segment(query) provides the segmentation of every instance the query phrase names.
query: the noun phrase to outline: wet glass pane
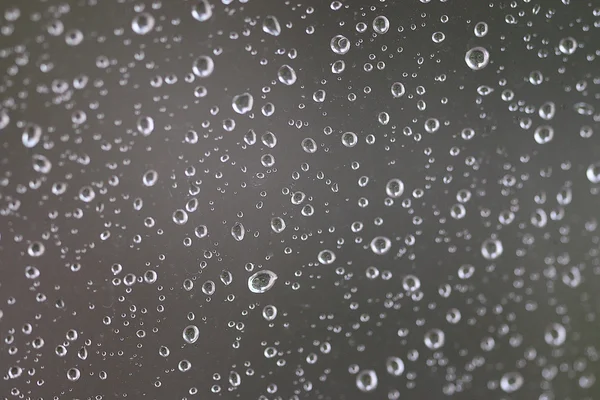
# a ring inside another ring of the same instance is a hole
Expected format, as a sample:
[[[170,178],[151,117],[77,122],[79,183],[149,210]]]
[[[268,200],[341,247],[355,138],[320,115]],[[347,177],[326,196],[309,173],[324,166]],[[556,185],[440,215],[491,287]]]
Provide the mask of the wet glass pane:
[[[427,0],[302,2],[255,0],[130,1],[126,0],[3,0],[0,11],[0,399],[391,399],[599,399],[600,292],[600,4],[596,1],[493,0],[489,1]]]

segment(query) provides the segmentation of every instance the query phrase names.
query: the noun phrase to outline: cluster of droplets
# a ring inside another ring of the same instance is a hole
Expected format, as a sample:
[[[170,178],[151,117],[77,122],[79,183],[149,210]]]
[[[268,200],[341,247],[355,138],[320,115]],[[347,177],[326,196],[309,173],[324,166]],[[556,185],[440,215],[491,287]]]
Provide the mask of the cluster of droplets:
[[[38,377],[60,365],[64,392],[116,377],[129,383],[127,365],[106,373],[103,361],[125,357],[135,369],[153,368],[153,389],[162,387],[174,373],[207,378],[180,397],[203,395],[201,386],[218,395],[261,392],[256,398],[279,397],[287,385],[270,379],[294,364],[294,398],[326,395],[327,381],[345,361],[355,386],[347,399],[369,392],[376,397],[393,378],[411,391],[429,371],[446,379],[441,392],[449,396],[483,383],[492,396],[524,393],[529,368],[541,369],[541,400],[551,399],[552,380],[560,373],[586,391],[594,386],[598,350],[585,331],[596,321],[592,288],[598,277],[597,222],[591,205],[600,193],[600,158],[596,153],[598,110],[592,34],[598,27],[599,7],[568,19],[552,40],[535,29],[544,13],[549,25],[566,12],[545,5],[489,3],[438,17],[429,0],[420,0],[414,22],[393,4],[365,6],[332,1],[328,10],[283,2],[265,11],[248,2],[191,0],[177,16],[160,2],[132,5],[122,26],[99,32],[66,22],[71,6],[57,5],[25,18],[25,8],[8,7],[0,30],[8,40],[16,40],[21,21],[40,22],[41,33],[4,49],[1,56],[7,63],[0,116],[1,145],[0,216],[6,223],[0,237],[0,250],[15,260],[0,278],[0,292],[6,293],[0,311],[7,364],[5,381],[14,383],[13,397],[30,397],[32,383],[45,390],[49,383]],[[67,76],[71,59],[88,60],[92,70]],[[100,321],[102,332],[93,331],[78,320],[84,311]],[[57,341],[47,334],[67,320],[76,325]],[[568,296],[576,298],[586,320],[569,316]],[[136,383],[118,395],[154,396]],[[23,305],[32,299],[45,310],[33,315]],[[526,324],[529,316],[552,315],[530,329]],[[54,358],[41,368],[36,365],[48,348]],[[148,347],[160,357],[155,368],[144,353]],[[514,348],[524,354],[515,362],[504,362]],[[212,346],[225,361],[211,364]],[[491,373],[487,382],[477,381],[477,370]],[[403,397],[395,387],[386,393],[389,400]],[[239,349],[251,349],[252,360],[242,360]],[[526,131],[529,142],[522,146],[518,130]],[[465,36],[449,26],[465,23]],[[129,58],[119,54],[121,46],[132,50]],[[52,53],[67,47],[65,60]],[[511,59],[531,55],[535,63]],[[520,35],[508,41],[507,27]],[[501,11],[501,23],[487,14]],[[310,40],[292,47],[304,33]],[[568,251],[574,241],[583,251]],[[20,275],[11,270],[22,263]]]

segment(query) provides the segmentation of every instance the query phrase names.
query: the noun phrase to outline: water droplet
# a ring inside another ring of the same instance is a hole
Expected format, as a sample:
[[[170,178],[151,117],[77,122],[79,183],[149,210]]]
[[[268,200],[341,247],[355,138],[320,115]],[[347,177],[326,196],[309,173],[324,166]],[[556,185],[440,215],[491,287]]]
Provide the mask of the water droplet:
[[[562,38],[559,42],[559,50],[564,54],[569,55],[573,54],[576,50],[578,45],[576,40],[574,38],[570,37],[565,37],[567,38]]]
[[[155,25],[155,18],[150,14],[145,12],[136,15],[133,19],[131,24],[132,28],[135,33],[141,35],[145,35],[152,31]]]
[[[424,337],[424,342],[427,347],[432,350],[437,350],[444,346],[445,342],[445,335],[443,331],[439,329],[432,329],[427,331]]]
[[[198,340],[199,336],[199,330],[197,326],[195,325],[188,325],[183,331],[182,336],[186,343],[191,344],[195,343]]]
[[[276,307],[272,305],[266,305],[263,309],[262,313],[263,317],[266,321],[274,321],[277,316],[278,311]]]
[[[479,22],[475,25],[474,30],[474,35],[480,38],[481,38],[486,36],[489,30],[488,24],[485,22]]]
[[[292,85],[296,82],[297,78],[295,70],[290,66],[286,64],[283,64],[279,69],[277,74],[278,76],[278,80],[282,83],[286,85]]]
[[[193,63],[192,69],[194,74],[199,77],[204,78],[209,77],[213,73],[214,69],[214,61],[210,56],[202,55],[197,58]]]
[[[256,294],[264,293],[269,290],[273,287],[277,279],[277,275],[273,272],[269,270],[262,270],[257,272],[248,278],[248,287],[252,293],[258,293]]]
[[[475,47],[469,50],[468,50],[465,56],[465,61],[469,68],[473,70],[480,70],[484,68],[488,65],[490,56],[488,50],[482,47]]]
[[[534,133],[534,137],[535,141],[539,144],[546,144],[553,140],[554,134],[554,130],[551,126],[547,125],[545,125],[537,127]]]
[[[70,368],[67,372],[67,378],[72,382],[78,381],[81,375],[80,370],[77,368]]]
[[[566,329],[562,324],[558,323],[551,323],[546,329],[544,335],[544,339],[547,344],[551,346],[556,347],[561,346],[565,342],[566,338]]]
[[[334,252],[330,250],[326,249],[319,252],[317,257],[319,262],[324,265],[329,265],[336,261],[336,256]]]
[[[36,146],[39,142],[42,136],[42,130],[40,126],[35,124],[28,123],[25,127],[22,134],[22,142],[24,146],[28,148],[32,148]]]
[[[600,162],[596,162],[589,165],[586,171],[586,175],[588,179],[591,183],[596,184],[600,183]]]
[[[399,357],[391,356],[393,357],[388,357],[386,361],[386,369],[389,374],[393,376],[400,376],[403,374],[405,367],[404,362]]]
[[[405,85],[400,82],[396,82],[392,84],[391,88],[391,92],[394,98],[399,98],[405,95]]]
[[[153,131],[155,126],[153,118],[149,116],[143,116],[138,118],[136,126],[137,126],[137,130],[143,135],[146,136],[150,135]]]
[[[304,138],[301,144],[303,149],[306,153],[307,153],[311,154],[316,152],[317,150],[317,144],[315,140],[311,138]]]
[[[341,35],[336,35],[331,39],[330,44],[331,49],[335,54],[342,55],[346,54],[349,50],[351,45],[351,43],[345,36]]]
[[[521,374],[517,372],[510,372],[503,375],[500,381],[500,386],[503,391],[507,393],[511,393],[516,391],[522,387],[524,380]]]
[[[388,18],[384,16],[378,16],[374,18],[372,25],[374,31],[379,34],[384,34],[389,30],[390,24]]]
[[[186,211],[182,209],[178,209],[173,213],[172,218],[173,222],[174,222],[178,225],[183,225],[187,223],[188,219],[188,215]]]
[[[481,253],[483,257],[487,260],[494,260],[498,258],[503,252],[503,246],[501,241],[497,239],[487,239],[483,241],[481,248]]]
[[[251,111],[253,107],[253,103],[254,99],[252,95],[248,93],[244,93],[239,95],[234,96],[232,103],[232,106],[235,112],[239,114],[245,114]]]
[[[372,392],[377,388],[378,382],[378,378],[376,373],[374,370],[370,370],[366,369],[368,370],[363,370],[357,374],[356,381],[356,385],[359,390],[366,393]]]
[[[264,32],[269,34],[273,36],[279,36],[281,32],[281,28],[280,24],[278,20],[275,16],[266,16],[263,22],[262,28]]]
[[[246,231],[244,226],[241,222],[236,222],[231,229],[231,234],[233,238],[237,241],[241,241],[244,239]]]
[[[383,255],[387,253],[391,248],[392,243],[390,239],[386,237],[382,236],[378,236],[371,240],[370,247],[374,254],[381,255]]]
[[[396,198],[401,197],[404,191],[404,186],[403,182],[399,179],[398,178],[394,178],[389,180],[386,184],[386,188],[385,188],[387,196],[391,198]]]
[[[158,179],[158,173],[154,170],[149,170],[143,174],[142,180],[145,187],[151,187],[155,185]]]
[[[273,217],[271,220],[271,229],[276,233],[280,233],[284,231],[286,227],[286,224],[282,217]]]
[[[211,4],[206,0],[196,0],[192,6],[191,10],[191,14],[193,18],[200,22],[204,22],[211,18],[213,14]]]

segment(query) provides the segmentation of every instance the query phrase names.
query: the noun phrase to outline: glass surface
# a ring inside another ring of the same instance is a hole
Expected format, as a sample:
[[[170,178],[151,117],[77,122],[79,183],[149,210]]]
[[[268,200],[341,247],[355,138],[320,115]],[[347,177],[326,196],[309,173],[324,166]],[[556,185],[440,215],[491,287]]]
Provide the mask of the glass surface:
[[[443,1],[437,0],[300,2],[255,0],[132,1],[122,0],[2,0],[0,13],[0,398],[9,399],[424,399],[599,399],[600,306],[600,3],[596,1]]]

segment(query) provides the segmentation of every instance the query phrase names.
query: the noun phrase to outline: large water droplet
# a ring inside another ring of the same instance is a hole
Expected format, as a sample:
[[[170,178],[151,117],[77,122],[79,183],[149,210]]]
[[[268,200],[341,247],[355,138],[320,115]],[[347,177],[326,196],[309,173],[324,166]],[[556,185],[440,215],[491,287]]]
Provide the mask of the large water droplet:
[[[296,82],[297,78],[295,70],[290,66],[286,64],[283,64],[279,69],[277,74],[278,76],[278,80],[282,83],[286,85],[292,85]]]
[[[349,50],[351,45],[351,43],[345,36],[341,35],[336,35],[331,39],[330,43],[330,47],[334,53],[339,54],[337,55],[342,55],[346,54]]]
[[[266,16],[263,22],[262,28],[264,32],[269,34],[273,36],[279,36],[281,32],[281,28],[280,24],[278,20],[275,16]]]
[[[484,68],[488,65],[490,56],[488,50],[482,47],[475,47],[469,50],[468,50],[465,56],[465,61],[469,68],[473,70],[480,70]]]
[[[503,246],[501,241],[497,239],[486,239],[482,244],[481,249],[481,253],[483,257],[487,260],[494,260],[498,258],[503,252]]]
[[[211,4],[206,0],[196,0],[192,6],[191,11],[192,17],[198,21],[202,22],[206,21],[211,18],[213,14]]]
[[[378,16],[376,17],[375,17],[372,24],[373,28],[374,31],[379,34],[384,34],[389,30],[390,24],[388,18],[384,16]]]
[[[376,372],[373,370],[363,370],[357,374],[356,381],[356,385],[359,390],[366,393],[372,392],[377,388],[378,382],[378,378]]]
[[[155,25],[155,18],[150,14],[145,12],[135,16],[132,21],[132,30],[136,33],[140,35],[144,35],[152,31]]]
[[[241,222],[236,222],[231,229],[231,234],[233,238],[237,241],[241,241],[244,239],[246,231],[244,226]]]
[[[213,59],[209,56],[204,55],[200,56],[194,61],[192,69],[194,74],[199,77],[204,78],[209,77],[213,73],[214,69],[214,63]]]
[[[391,198],[397,198],[401,196],[403,194],[404,190],[404,185],[403,183],[400,179],[394,178],[388,181],[386,185],[386,194]]]
[[[239,95],[234,96],[232,103],[232,106],[235,112],[239,114],[244,114],[251,111],[253,107],[253,103],[254,99],[252,95],[248,93],[244,93]]]
[[[186,343],[191,344],[195,343],[199,337],[199,330],[197,326],[195,325],[188,325],[183,331],[182,336]]]
[[[269,270],[261,270],[248,278],[248,287],[252,293],[264,293],[269,290],[273,287],[277,279],[277,275],[273,272]]]

